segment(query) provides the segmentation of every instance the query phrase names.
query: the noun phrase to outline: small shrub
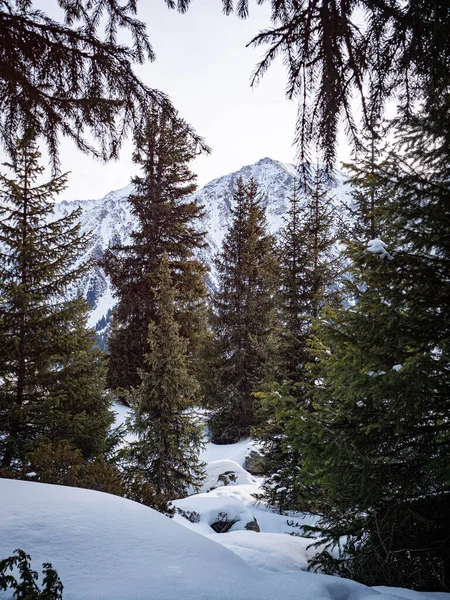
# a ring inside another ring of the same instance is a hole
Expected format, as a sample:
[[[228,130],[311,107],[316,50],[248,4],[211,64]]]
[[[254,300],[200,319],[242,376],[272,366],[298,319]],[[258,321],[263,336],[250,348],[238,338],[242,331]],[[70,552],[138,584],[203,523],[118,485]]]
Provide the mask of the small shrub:
[[[16,549],[14,555],[10,557],[0,561],[0,590],[5,591],[9,589],[14,590],[13,597],[19,600],[62,600],[63,585],[57,573],[52,567],[51,563],[43,563],[42,568],[43,572],[42,589],[40,589],[37,582],[39,574],[31,569],[30,560],[30,556],[20,549]],[[7,570],[13,572],[14,568],[18,570],[20,575],[19,582],[13,574],[7,574]]]
[[[199,523],[200,521],[200,515],[198,512],[194,511],[186,511],[178,507],[175,508],[176,513],[180,514],[182,516],[192,523]]]
[[[56,484],[95,490],[118,495],[124,495],[121,475],[117,467],[100,459],[90,462],[85,461],[79,449],[74,449],[67,443],[61,443],[55,444],[45,439],[35,451],[27,456],[28,462],[28,469],[36,473],[34,480],[43,483]]]

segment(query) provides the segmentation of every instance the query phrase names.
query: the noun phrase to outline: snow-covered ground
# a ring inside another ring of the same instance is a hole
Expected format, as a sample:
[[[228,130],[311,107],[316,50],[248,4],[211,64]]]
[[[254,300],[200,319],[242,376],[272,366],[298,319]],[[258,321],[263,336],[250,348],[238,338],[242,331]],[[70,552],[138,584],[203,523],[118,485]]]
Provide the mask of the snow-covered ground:
[[[0,559],[11,555],[19,547],[31,555],[33,568],[40,571],[42,562],[51,562],[64,583],[64,600],[273,600],[386,600],[396,598],[450,600],[450,594],[424,594],[401,589],[369,588],[348,580],[306,572],[308,558],[312,556],[311,540],[288,534],[296,529],[288,524],[286,516],[275,514],[262,504],[255,504],[252,494],[258,491],[261,480],[249,474],[243,467],[246,455],[255,447],[251,440],[223,447],[208,444],[201,457],[207,464],[207,478],[200,493],[175,502],[178,512],[172,520],[149,508],[122,498],[93,491],[29,482],[0,479]],[[226,533],[216,533],[211,526],[226,519],[232,524]],[[312,522],[308,515],[294,515],[293,520],[303,523]],[[127,409],[118,407],[118,423],[125,418]],[[12,593],[0,591],[0,600],[12,600]],[[245,526],[256,522],[260,531],[247,530]]]

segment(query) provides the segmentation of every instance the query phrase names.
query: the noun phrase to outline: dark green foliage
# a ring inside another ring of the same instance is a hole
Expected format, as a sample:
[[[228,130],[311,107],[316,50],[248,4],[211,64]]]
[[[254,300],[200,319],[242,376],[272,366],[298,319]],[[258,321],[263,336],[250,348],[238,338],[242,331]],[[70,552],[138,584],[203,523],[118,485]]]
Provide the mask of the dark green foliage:
[[[26,454],[33,450],[41,437],[69,442],[88,458],[102,453],[109,426],[113,419],[103,387],[105,371],[101,355],[94,347],[93,333],[86,328],[87,304],[81,299],[65,300],[68,289],[86,269],[87,265],[78,265],[74,262],[87,240],[80,234],[77,211],[57,221],[52,220],[52,197],[65,187],[65,175],[39,185],[36,180],[44,170],[38,166],[39,155],[33,142],[24,140],[19,142],[15,162],[10,166],[14,175],[13,180],[1,175],[3,201],[0,212],[0,454],[3,466],[20,468]]]
[[[296,139],[299,149],[299,160],[307,173],[312,153],[320,147],[330,173],[335,165],[338,131],[344,118],[347,134],[355,147],[359,147],[361,129],[353,114],[356,98],[360,111],[362,128],[371,133],[375,120],[384,114],[388,100],[394,100],[410,116],[419,101],[423,101],[426,110],[438,128],[444,119],[448,121],[448,109],[442,110],[443,103],[448,106],[448,87],[450,67],[450,13],[447,1],[430,2],[426,0],[326,0],[271,0],[271,25],[250,40],[249,45],[269,47],[254,72],[251,84],[256,85],[276,58],[281,56],[288,68],[287,97],[299,99]],[[249,0],[221,0],[225,14],[234,12],[242,19],[249,15]],[[176,6],[184,12],[191,0],[169,1],[172,9]],[[258,5],[270,0],[257,0]]]
[[[278,506],[281,510],[295,507],[299,491],[296,479],[299,475],[302,458],[301,452],[295,444],[295,432],[290,431],[291,421],[298,408],[307,402],[308,363],[314,362],[316,358],[309,344],[314,323],[323,307],[338,304],[341,260],[336,247],[338,225],[332,201],[326,189],[324,173],[317,168],[312,186],[307,193],[299,197],[297,187],[293,192],[285,226],[280,232],[277,246],[280,266],[280,288],[277,298],[281,324],[278,335],[277,360],[277,382],[265,384],[258,396],[261,400],[261,426],[253,432],[263,445],[267,478],[263,486],[263,493],[270,504]]]
[[[345,210],[347,214],[348,224],[343,236],[345,241],[358,241],[364,243],[381,235],[383,224],[381,220],[382,208],[388,200],[386,196],[387,192],[379,183],[378,174],[383,161],[386,157],[387,147],[382,141],[389,130],[388,126],[382,127],[372,128],[372,133],[362,135],[364,145],[357,155],[357,167],[353,164],[345,164],[344,167],[349,170],[351,174],[348,183],[352,184],[352,203],[346,205]]]
[[[189,340],[191,353],[195,353],[204,329],[204,309],[203,300],[206,294],[204,279],[205,269],[194,255],[195,251],[204,246],[204,233],[198,230],[198,223],[203,215],[201,207],[187,196],[195,190],[195,175],[188,169],[188,164],[196,155],[195,146],[189,138],[182,122],[170,120],[165,113],[154,111],[148,117],[145,128],[134,136],[136,147],[133,159],[142,169],[142,176],[132,179],[137,191],[129,198],[133,213],[137,218],[140,228],[131,234],[132,241],[129,246],[113,247],[105,254],[104,263],[105,270],[111,280],[118,302],[113,317],[113,329],[108,345],[110,355],[109,372],[109,383],[111,387],[128,389],[139,384],[138,370],[144,366],[144,356],[148,351],[148,326],[151,320],[158,324],[156,308],[157,279],[163,255],[167,255],[175,288],[176,300],[176,318],[180,324],[182,336]]]
[[[261,443],[265,478],[261,488],[261,492],[254,496],[259,500],[267,501],[272,507],[277,507],[280,513],[286,510],[295,509],[298,503],[299,488],[297,481],[300,474],[302,461],[302,453],[292,442],[290,424],[293,415],[297,414],[299,404],[304,396],[304,383],[295,384],[291,381],[285,381],[281,384],[272,382],[262,386],[262,391],[255,393],[261,404],[259,411],[260,425],[253,430],[253,436]]]
[[[325,552],[316,561],[330,571],[352,577],[366,583],[445,591],[450,590],[450,531],[449,510],[450,473],[448,459],[450,444],[450,313],[450,245],[448,233],[450,226],[448,152],[444,137],[433,136],[425,122],[412,130],[400,131],[402,156],[393,155],[376,170],[377,187],[386,201],[378,210],[378,220],[391,256],[369,252],[366,244],[355,242],[349,246],[348,253],[352,266],[346,285],[352,304],[347,308],[329,310],[317,331],[316,348],[321,360],[313,371],[310,402],[296,419],[296,441],[306,455],[301,480],[306,498],[303,507],[322,515],[318,530],[332,545],[346,535],[338,561]],[[307,493],[307,487],[314,484],[313,493]]]
[[[74,449],[66,442],[59,442],[53,443],[43,438],[36,450],[27,455],[26,471],[34,473],[32,480],[36,482],[54,484],[91,489],[112,494],[123,496],[125,492],[120,471],[115,465],[107,463],[101,457],[91,461],[86,461],[80,449]],[[26,472],[21,474],[21,478],[26,478]]]
[[[280,289],[278,302],[282,323],[279,346],[280,362],[280,375],[284,379],[298,382],[304,374],[306,364],[311,357],[307,347],[307,341],[310,336],[313,323],[323,307],[337,302],[339,297],[339,281],[341,262],[336,246],[338,239],[338,224],[332,198],[326,188],[324,173],[317,169],[314,176],[313,184],[300,199],[295,188],[288,213],[285,219],[285,227],[280,231],[277,244],[280,267]]]
[[[37,582],[39,576],[37,572],[32,570],[30,562],[32,558],[22,550],[16,549],[14,555],[0,561],[0,590],[14,590],[13,597],[19,600],[62,600],[63,596],[63,585],[58,575],[49,562],[42,565],[43,571],[42,588],[40,588]],[[7,574],[8,571],[13,571],[15,568],[19,571],[20,577],[18,581],[14,575]]]
[[[279,232],[277,242],[277,249],[280,266],[280,290],[278,296],[278,303],[282,324],[279,335],[279,368],[281,377],[290,380],[296,380],[303,371],[307,358],[306,340],[310,332],[311,318],[311,295],[310,290],[312,282],[308,280],[308,267],[312,254],[312,250],[307,243],[312,239],[305,227],[308,216],[307,209],[298,192],[298,185],[294,183],[293,195],[290,199],[290,207],[284,219],[285,225]]]
[[[136,19],[137,2],[133,0],[124,5],[117,0],[66,0],[57,3],[62,10],[64,23],[56,21],[34,6],[32,0],[3,0],[0,4],[0,140],[12,158],[15,154],[15,139],[30,130],[45,140],[54,166],[58,166],[58,144],[60,135],[71,138],[80,150],[105,159],[117,157],[123,139],[132,129],[142,127],[148,110],[155,106],[162,108],[172,118],[176,118],[176,113],[167,97],[162,92],[148,87],[134,74],[132,65],[155,59],[143,22]],[[207,151],[205,144],[188,126],[184,125],[193,142]],[[133,42],[128,45],[123,42],[122,33],[128,34]],[[94,138],[94,145],[88,140]]]
[[[209,370],[214,374],[216,386],[209,403],[216,407],[210,420],[213,441],[217,443],[232,443],[250,434],[250,426],[255,425],[257,420],[255,411],[257,402],[253,394],[267,373],[273,351],[273,328],[276,321],[274,297],[277,271],[273,237],[267,234],[265,212],[261,204],[256,183],[252,178],[246,186],[240,178],[237,183],[237,189],[233,197],[232,222],[223,244],[223,248],[216,261],[218,288],[213,297],[213,308],[212,327],[215,339]]]
[[[132,391],[128,398],[134,410],[128,424],[131,432],[137,436],[137,441],[131,443],[125,457],[125,470],[136,473],[153,487],[155,495],[154,507],[165,511],[169,500],[186,496],[190,486],[197,488],[203,479],[203,466],[198,459],[198,453],[202,443],[202,427],[188,411],[200,403],[199,386],[189,369],[188,342],[180,334],[180,328],[175,317],[175,290],[172,284],[168,260],[164,259],[160,270],[157,293],[155,297],[158,325],[151,321],[148,328],[149,351],[145,358],[145,367],[140,371],[141,385]]]

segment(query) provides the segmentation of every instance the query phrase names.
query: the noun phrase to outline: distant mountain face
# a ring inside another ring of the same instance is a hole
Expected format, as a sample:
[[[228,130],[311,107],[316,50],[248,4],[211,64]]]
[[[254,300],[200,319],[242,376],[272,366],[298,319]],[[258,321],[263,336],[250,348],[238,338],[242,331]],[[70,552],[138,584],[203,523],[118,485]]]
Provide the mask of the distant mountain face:
[[[199,257],[206,265],[211,266],[213,257],[220,248],[224,236],[230,223],[230,211],[232,199],[238,177],[242,177],[245,183],[252,176],[258,184],[267,216],[269,227],[272,233],[276,233],[283,224],[283,217],[289,206],[289,198],[292,194],[295,178],[299,176],[295,165],[285,164],[269,158],[264,158],[233,173],[217,178],[195,192],[192,196],[205,208],[206,214],[202,228],[207,234],[208,247],[199,253]],[[123,189],[109,193],[102,199],[70,202],[64,201],[56,206],[56,219],[61,217],[81,206],[82,214],[80,219],[82,231],[91,233],[91,240],[88,248],[79,260],[83,261],[90,258],[96,260],[100,260],[109,245],[127,243],[130,239],[130,234],[137,225],[136,221],[131,212],[127,199],[134,187],[130,184]],[[79,291],[87,298],[92,308],[89,324],[94,327],[116,303],[108,280],[100,266],[95,266],[72,293]],[[336,172],[330,195],[334,205],[348,204],[350,187],[345,183],[346,176],[340,172]]]

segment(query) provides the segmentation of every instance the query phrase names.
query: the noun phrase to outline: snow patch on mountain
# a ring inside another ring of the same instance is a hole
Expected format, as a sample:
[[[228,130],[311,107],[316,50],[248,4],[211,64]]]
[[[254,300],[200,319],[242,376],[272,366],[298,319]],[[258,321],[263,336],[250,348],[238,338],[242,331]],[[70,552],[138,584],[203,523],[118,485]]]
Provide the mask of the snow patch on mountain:
[[[251,165],[244,166],[240,170],[220,177],[210,182],[191,195],[205,210],[205,217],[200,228],[206,232],[207,247],[199,251],[198,256],[208,267],[212,267],[214,255],[220,250],[223,238],[230,224],[232,198],[239,176],[246,182],[252,177],[257,181],[266,211],[269,229],[272,233],[276,233],[283,224],[283,218],[289,208],[289,198],[292,194],[295,180],[300,175],[296,165],[286,164],[266,157]],[[59,218],[81,206],[82,210],[80,221],[82,231],[90,234],[89,246],[79,260],[91,259],[94,265],[91,271],[81,282],[79,286],[69,291],[71,295],[81,292],[88,300],[92,309],[89,321],[89,326],[94,326],[115,302],[107,277],[98,264],[106,249],[112,245],[128,243],[132,231],[138,226],[127,199],[134,190],[134,186],[130,183],[122,189],[110,192],[103,199],[67,202],[63,201],[55,206],[55,218]],[[345,183],[346,175],[336,170],[335,180],[330,186],[332,202],[338,208],[349,201],[350,187]],[[213,285],[213,275],[209,283]]]

